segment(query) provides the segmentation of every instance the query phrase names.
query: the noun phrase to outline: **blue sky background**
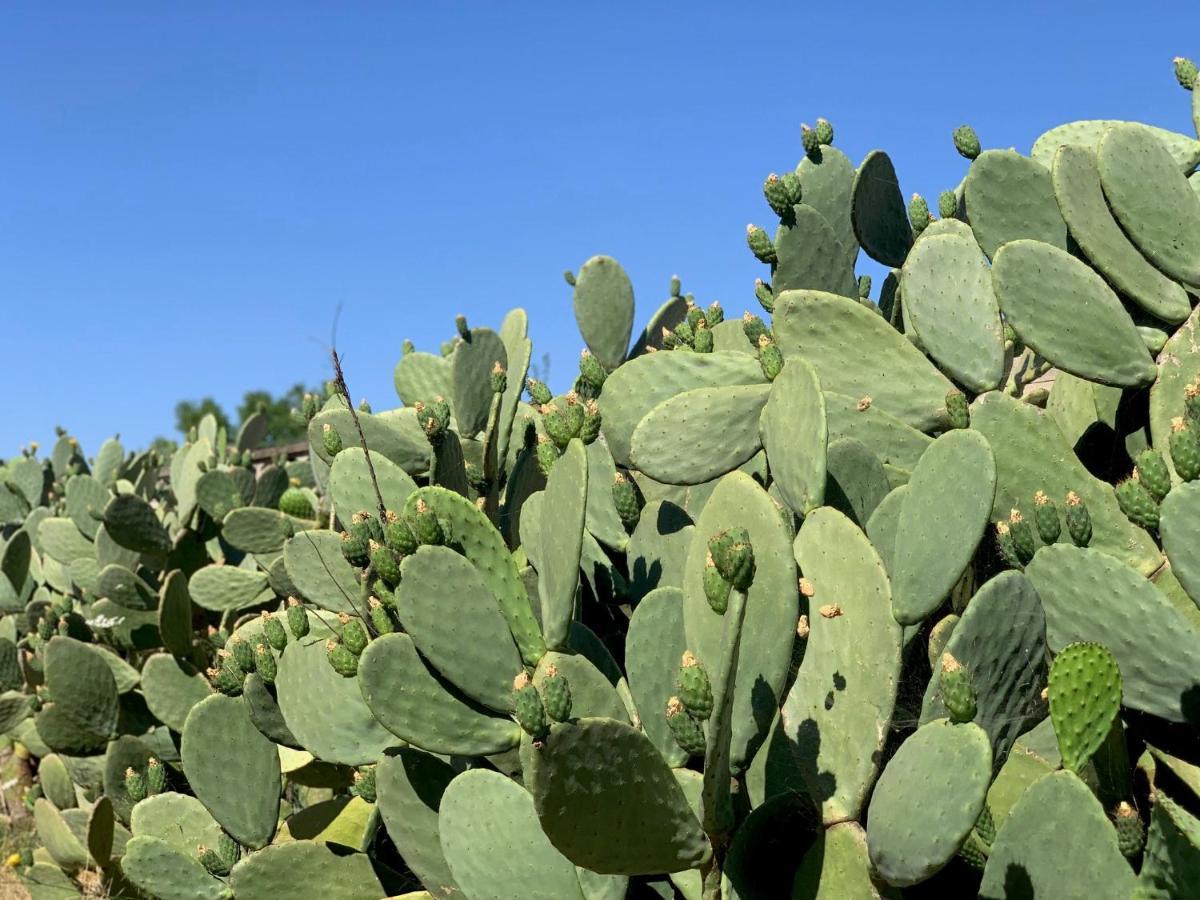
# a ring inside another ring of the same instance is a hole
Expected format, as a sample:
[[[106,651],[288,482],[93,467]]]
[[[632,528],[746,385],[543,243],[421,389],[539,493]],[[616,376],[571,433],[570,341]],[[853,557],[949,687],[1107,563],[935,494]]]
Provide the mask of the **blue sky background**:
[[[1028,147],[1045,128],[1074,118],[1131,118],[1190,132],[1189,99],[1171,77],[1173,55],[1200,56],[1200,14],[1194,4],[1009,3],[1004,5],[856,3],[774,5],[644,4],[303,3],[103,4],[5,3],[0,11],[0,347],[7,376],[0,420],[0,457],[33,438],[47,443],[62,422],[90,452],[116,430],[130,448],[172,431],[175,402],[211,393],[232,412],[244,390],[317,382],[328,375],[326,350],[336,306],[343,306],[338,332],[352,392],[380,409],[397,405],[390,377],[404,337],[431,351],[453,333],[453,315],[493,326],[515,304],[529,310],[536,355],[551,353],[553,381],[568,379],[581,346],[561,272],[600,252],[619,258],[634,279],[640,323],[664,299],[672,272],[703,302],[719,298],[731,313],[756,307],[750,288],[760,269],[744,246],[745,223],[770,219],[759,189],[764,175],[797,163],[800,123],[827,116],[837,128],[835,143],[857,161],[877,146],[893,155],[904,190],[934,197],[966,171],[949,138],[954,126],[970,121],[986,146]]]

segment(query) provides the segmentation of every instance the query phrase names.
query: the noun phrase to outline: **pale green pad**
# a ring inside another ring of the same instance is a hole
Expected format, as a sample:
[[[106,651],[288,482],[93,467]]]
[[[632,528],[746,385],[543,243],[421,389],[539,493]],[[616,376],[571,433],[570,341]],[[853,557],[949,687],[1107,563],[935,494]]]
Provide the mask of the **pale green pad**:
[[[868,854],[866,833],[857,822],[844,822],[832,826],[821,833],[802,858],[793,883],[792,900],[848,900],[853,897],[868,900],[898,897],[889,886],[880,887],[872,881]]]
[[[575,602],[580,580],[580,562],[585,527],[589,484],[588,457],[581,440],[572,439],[548,476],[542,508],[541,546],[538,587],[541,606],[541,623],[547,646],[554,649],[561,649],[565,647],[575,609]]]
[[[1200,481],[1176,485],[1163,501],[1160,508],[1160,534],[1164,549],[1170,561],[1172,570],[1190,597],[1200,606]]]
[[[433,895],[439,897],[452,896],[458,889],[441,849],[439,826],[439,811],[444,791],[457,774],[451,766],[434,755],[412,748],[402,748],[381,761],[376,770],[377,805],[389,836],[409,866]]]
[[[853,228],[858,241],[869,256],[885,266],[898,267],[903,264],[913,242],[912,233],[895,169],[889,156],[882,149],[870,152],[859,167],[854,180],[851,212]]]
[[[360,447],[347,447],[337,455],[330,470],[329,484],[338,520],[347,526],[355,512],[368,511],[374,516],[378,516],[379,501],[367,465],[366,456]],[[404,469],[375,452],[370,458],[386,509],[398,512],[411,492],[416,489],[416,484]]]
[[[1019,239],[1035,239],[1065,250],[1067,230],[1056,201],[1049,170],[1044,166],[1011,150],[987,150],[974,160],[964,182],[964,194],[967,216],[978,243],[988,257],[992,259],[1003,244]]]
[[[612,371],[624,361],[631,337],[634,313],[634,293],[628,276],[616,260],[606,256],[595,256],[584,263],[576,277],[573,299],[574,311],[579,330],[590,351],[607,370]]]
[[[1064,767],[1078,774],[1107,739],[1119,712],[1121,701],[1121,676],[1115,659],[1103,645],[1084,642],[1069,644],[1055,657],[1049,673],[1048,696],[1050,715],[1056,734]]]
[[[1188,318],[1168,340],[1158,358],[1158,376],[1150,391],[1149,423],[1153,446],[1162,449],[1168,449],[1172,418],[1184,416],[1185,386],[1200,377],[1200,332],[1197,327],[1200,322],[1200,307],[1196,307]],[[1174,480],[1179,480],[1169,453],[1163,453]]]
[[[825,291],[847,297],[857,296],[857,286],[850,255],[841,243],[832,226],[823,214],[804,202],[793,207],[795,225],[780,224],[775,241],[777,260],[771,279],[772,287],[777,295],[783,291],[803,289]]]
[[[165,840],[152,836],[135,836],[127,842],[120,868],[127,879],[149,895],[156,897],[185,897],[189,900],[225,900],[232,896],[228,887],[210,874],[198,860],[194,850],[190,854],[181,851]]]
[[[321,608],[336,612],[353,612],[355,600],[360,592],[355,571],[346,560],[342,552],[340,535],[332,532],[311,530],[299,532],[284,544],[284,560],[288,577],[303,597]]]
[[[679,666],[683,652],[687,649],[683,625],[683,593],[677,586],[657,588],[644,596],[634,610],[625,643],[625,663],[629,686],[645,733],[666,761],[673,766],[682,766],[687,760],[687,755],[677,744],[666,722],[665,711],[668,699],[679,692],[677,684]]]
[[[931,442],[929,437],[871,404],[860,407],[860,398],[825,390],[824,399],[829,443],[844,438],[852,438],[863,444],[885,465],[892,465],[910,471],[915,467],[918,459]]]
[[[275,900],[294,895],[298,885],[302,885],[305,893],[315,897],[336,898],[340,900],[377,900],[386,893],[375,874],[368,856],[360,853],[338,855],[325,845],[305,840],[273,846],[244,858],[233,868],[230,881],[237,900]]]
[[[771,461],[772,478],[787,505],[798,514],[804,514],[822,504],[825,492],[827,435],[825,401],[816,373],[804,359],[794,358],[788,362],[772,384],[767,402],[761,414],[759,426],[761,442]]]
[[[259,596],[267,587],[266,573],[231,565],[213,563],[197,570],[188,581],[188,591],[193,602],[205,609],[218,611],[235,610],[254,605],[258,600]]]

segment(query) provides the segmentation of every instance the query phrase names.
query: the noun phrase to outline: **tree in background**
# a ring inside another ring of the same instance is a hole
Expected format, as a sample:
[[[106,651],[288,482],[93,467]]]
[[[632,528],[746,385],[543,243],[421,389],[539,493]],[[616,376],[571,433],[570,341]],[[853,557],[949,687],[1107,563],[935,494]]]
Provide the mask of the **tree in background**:
[[[176,429],[185,436],[192,427],[196,427],[204,416],[211,413],[216,419],[219,426],[224,426],[231,437],[236,431],[238,426],[250,416],[260,411],[265,415],[267,422],[266,433],[262,442],[264,446],[273,446],[292,442],[303,439],[306,434],[306,426],[302,419],[293,415],[291,410],[300,408],[305,393],[310,391],[323,397],[323,391],[319,388],[306,389],[303,384],[297,383],[280,396],[274,396],[267,390],[251,390],[246,392],[237,408],[236,425],[229,417],[217,401],[211,397],[206,397],[197,402],[181,401],[175,407]]]

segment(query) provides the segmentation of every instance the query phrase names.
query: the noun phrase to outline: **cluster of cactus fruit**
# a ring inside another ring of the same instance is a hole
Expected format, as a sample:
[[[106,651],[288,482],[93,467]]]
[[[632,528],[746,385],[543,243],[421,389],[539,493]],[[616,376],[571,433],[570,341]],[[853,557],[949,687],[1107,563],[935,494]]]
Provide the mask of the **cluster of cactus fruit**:
[[[40,845],[16,867],[33,898],[70,896],[100,884],[109,896],[165,898],[526,898],[1195,897],[1200,889],[1200,369],[1200,140],[1117,120],[1071,122],[1040,136],[1029,154],[985,148],[967,125],[951,136],[969,166],[958,187],[906,202],[889,156],[876,150],[855,167],[820,120],[801,129],[804,159],[762,187],[778,228],[750,227],[746,241],[767,271],[749,289],[762,311],[734,317],[683,292],[679,279],[636,336],[633,288],[617,261],[598,255],[567,276],[584,350],[575,382],[560,396],[528,376],[532,347],[523,310],[511,311],[497,330],[466,324],[435,354],[405,344],[393,377],[401,406],[380,412],[351,404],[338,361],[328,394],[303,398],[311,456],[301,463],[257,465],[249,453],[265,431],[253,418],[232,439],[207,418],[170,458],[127,453],[115,438],[90,457],[64,432],[45,458],[33,446],[0,466],[0,735],[37,774],[9,819],[32,815]],[[889,270],[875,297],[859,251]],[[1197,69],[1179,59],[1175,76],[1190,93]]]

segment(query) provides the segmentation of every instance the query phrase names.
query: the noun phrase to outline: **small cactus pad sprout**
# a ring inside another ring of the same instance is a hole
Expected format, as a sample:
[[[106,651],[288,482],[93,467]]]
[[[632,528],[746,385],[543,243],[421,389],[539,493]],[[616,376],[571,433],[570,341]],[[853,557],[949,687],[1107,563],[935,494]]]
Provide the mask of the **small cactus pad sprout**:
[[[1113,654],[1101,644],[1092,642],[1075,642],[1063,648],[1051,665],[1048,680],[1048,698],[1051,718],[1065,769],[1080,773],[1107,738],[1119,711],[1122,697],[1122,683],[1121,674]]]
[[[958,206],[957,198],[954,191],[950,190],[944,190],[939,194],[938,203],[938,208],[939,216],[944,219],[952,218],[956,215]]]

